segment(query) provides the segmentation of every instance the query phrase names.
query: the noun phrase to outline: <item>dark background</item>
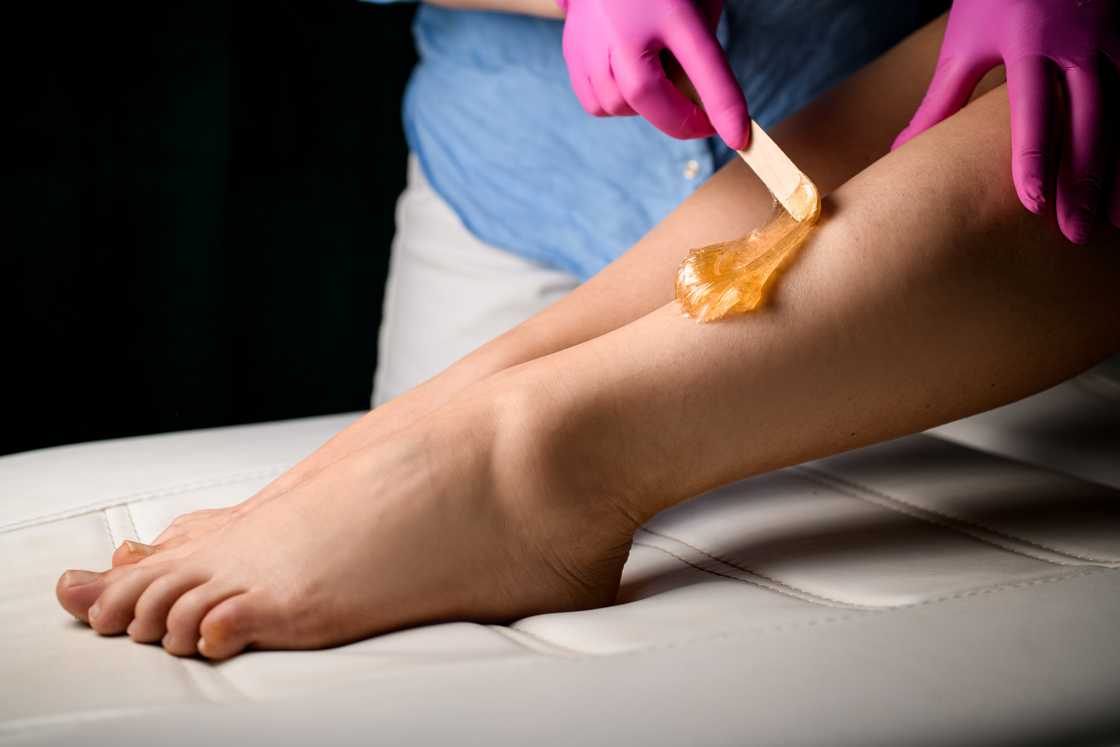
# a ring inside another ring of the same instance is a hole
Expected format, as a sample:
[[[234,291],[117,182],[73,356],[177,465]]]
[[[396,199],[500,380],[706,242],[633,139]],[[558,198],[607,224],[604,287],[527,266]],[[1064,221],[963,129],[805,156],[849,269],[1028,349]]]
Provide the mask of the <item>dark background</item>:
[[[414,58],[409,30],[412,8],[330,0],[210,1],[187,2],[35,4],[4,30],[14,91],[5,171],[8,238],[0,258],[3,283],[3,390],[8,401],[0,439],[0,453],[92,439],[347,411],[368,407],[395,198],[403,187],[406,150],[400,125],[400,97]]]

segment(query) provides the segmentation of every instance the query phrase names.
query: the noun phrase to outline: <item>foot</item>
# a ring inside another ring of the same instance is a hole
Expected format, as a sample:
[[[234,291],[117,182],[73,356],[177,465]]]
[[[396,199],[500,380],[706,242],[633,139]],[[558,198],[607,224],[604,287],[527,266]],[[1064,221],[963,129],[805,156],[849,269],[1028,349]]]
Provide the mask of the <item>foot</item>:
[[[224,527],[231,521],[248,513],[258,506],[289,491],[325,467],[384,436],[384,418],[376,417],[370,412],[335,436],[314,453],[274,480],[253,496],[233,506],[193,511],[176,517],[150,545],[127,540],[114,550],[111,561],[113,568],[136,563],[152,555],[201,538]]]
[[[634,526],[630,517],[599,496],[568,495],[539,476],[554,473],[540,462],[541,456],[497,437],[499,419],[460,409],[420,423],[377,446],[355,452],[246,512],[231,513],[209,532],[105,573],[70,571],[60,579],[57,590],[62,607],[104,635],[125,633],[138,642],[160,642],[172,654],[225,659],[249,647],[293,649],[333,646],[410,625],[453,619],[502,622],[537,613],[598,607],[613,602]]]
[[[481,361],[460,361],[437,378],[424,384],[368,413],[336,435],[320,448],[250,498],[234,506],[196,511],[179,516],[149,545],[136,542],[124,542],[112,555],[112,567],[136,563],[151,555],[198,539],[223,527],[232,520],[287,492],[328,466],[360,450],[369,448],[391,437],[402,428],[401,424],[415,422],[445,403],[457,392],[500,367],[481,355]]]

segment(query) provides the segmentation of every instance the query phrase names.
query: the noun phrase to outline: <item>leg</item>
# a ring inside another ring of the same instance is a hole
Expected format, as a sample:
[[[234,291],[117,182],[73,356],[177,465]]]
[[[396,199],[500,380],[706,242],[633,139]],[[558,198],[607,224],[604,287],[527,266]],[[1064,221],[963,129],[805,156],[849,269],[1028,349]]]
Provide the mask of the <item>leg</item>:
[[[248,501],[233,507],[198,511],[180,516],[155,541],[162,550],[224,525],[228,520],[275,495],[284,492],[319,467],[375,439],[384,437],[428,408],[442,403],[443,392],[453,392],[472,379],[446,376],[407,398],[398,398],[473,351],[561,299],[578,286],[578,280],[564,271],[548,268],[483,243],[473,236],[429,185],[416,159],[409,159],[409,184],[397,204],[397,224],[379,339],[380,358],[375,377],[373,405],[384,409],[336,438]],[[113,555],[114,566],[137,562],[154,550],[138,543],[123,543]],[[431,303],[433,296],[439,299],[438,312]]]
[[[386,403],[384,393],[402,388],[389,382],[382,384],[379,408],[350,427],[248,501],[235,508],[184,515],[156,540],[163,548],[224,525],[229,518],[287,490],[325,466],[354,451],[379,442],[443,404],[466,387],[494,373],[583,342],[635,320],[672,299],[674,271],[687,249],[743,235],[768,219],[772,199],[764,187],[742,163],[735,162],[726,167],[618,261],[555,304],[453,364],[446,371]],[[823,192],[830,192],[887,152],[896,133],[907,124],[930,79],[944,27],[943,19],[930,25],[775,129],[774,137],[814,179]],[[115,564],[134,562],[141,557],[122,546],[114,557]],[[380,377],[394,378],[387,369]]]
[[[70,612],[85,617],[90,599],[99,594],[92,626],[101,633],[128,631],[139,640],[163,640],[168,651],[224,658],[246,647],[313,647],[348,641],[405,625],[448,619],[497,620],[604,604],[614,595],[632,529],[651,514],[706,489],[744,476],[935,425],[1038,391],[1120,348],[1120,239],[1115,233],[1072,252],[1053,225],[1022,210],[1010,182],[1006,94],[1000,89],[868,169],[829,198],[827,218],[766,311],[717,324],[697,325],[668,304],[608,334],[491,376],[384,443],[354,453],[219,530],[77,587],[60,580],[59,599]]]

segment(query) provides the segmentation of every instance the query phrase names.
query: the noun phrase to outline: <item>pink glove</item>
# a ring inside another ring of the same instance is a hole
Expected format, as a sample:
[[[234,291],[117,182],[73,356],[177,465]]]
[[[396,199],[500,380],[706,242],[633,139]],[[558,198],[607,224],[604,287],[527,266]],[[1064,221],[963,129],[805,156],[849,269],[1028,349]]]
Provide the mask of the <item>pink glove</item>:
[[[1028,210],[1040,214],[1055,191],[1055,165],[1061,160],[1056,189],[1056,215],[1064,235],[1075,243],[1087,242],[1099,210],[1104,186],[1111,181],[1113,186],[1109,204],[1109,220],[1120,228],[1120,176],[1114,135],[1106,134],[1102,66],[1120,68],[1120,6],[1119,0],[954,0],[937,67],[927,94],[908,127],[895,139],[896,148],[961,108],[983,75],[1001,62],[1005,65],[1011,110],[1012,174],[1018,196]],[[1060,91],[1064,84],[1066,102],[1063,108]]]
[[[722,11],[723,0],[556,0],[566,14],[562,46],[575,92],[586,111],[597,116],[623,116],[640,114],[665,133],[678,138],[707,137],[717,132],[731,148],[745,148],[749,137],[749,118],[745,98],[713,33]],[[661,50],[669,50],[677,59],[698,93],[704,109],[692,102],[669,81],[658,57]]]

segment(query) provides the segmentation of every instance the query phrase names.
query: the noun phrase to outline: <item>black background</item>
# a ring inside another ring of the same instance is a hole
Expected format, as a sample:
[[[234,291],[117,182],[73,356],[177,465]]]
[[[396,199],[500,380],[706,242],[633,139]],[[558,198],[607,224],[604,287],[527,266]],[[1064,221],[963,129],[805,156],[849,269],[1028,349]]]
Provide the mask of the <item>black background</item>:
[[[414,56],[409,30],[412,8],[329,0],[36,4],[6,24],[11,125],[4,171],[7,235],[2,252],[4,414],[0,453],[101,438],[355,410],[368,406],[384,277],[393,229],[393,204],[403,185],[406,151],[400,124],[400,99]]]

